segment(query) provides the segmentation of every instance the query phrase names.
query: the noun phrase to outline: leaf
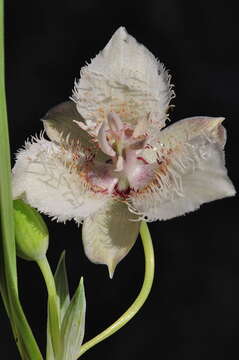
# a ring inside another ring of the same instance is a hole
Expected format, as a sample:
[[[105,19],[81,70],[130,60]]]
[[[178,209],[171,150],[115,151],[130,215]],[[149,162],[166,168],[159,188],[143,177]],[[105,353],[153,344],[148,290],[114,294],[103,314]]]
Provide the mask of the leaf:
[[[82,343],[84,335],[85,327],[85,320],[86,304],[84,288],[83,282],[83,278],[82,278],[77,289],[67,310],[63,319],[61,333],[63,345],[63,349],[62,360],[74,360],[77,358],[77,354],[79,354],[79,349]]]
[[[50,327],[49,310],[49,305],[48,303],[47,320],[47,341],[46,356],[46,360],[55,360],[53,348],[52,344],[51,335]]]
[[[10,304],[7,289],[7,285],[4,268],[4,261],[2,248],[1,231],[0,232],[0,292],[2,296],[3,301],[8,317],[10,317]],[[1,226],[0,227],[1,230]],[[1,225],[1,222],[0,224]]]
[[[58,305],[59,309],[59,314],[60,324],[61,324],[67,309],[70,303],[70,299],[69,292],[67,275],[66,271],[65,258],[65,251],[63,251],[59,260],[56,271],[54,277],[56,289]],[[53,360],[55,359],[54,352],[52,344],[52,336],[50,328],[50,319],[49,300],[48,302],[48,306],[47,329],[47,344],[46,359],[49,360]]]
[[[63,318],[70,303],[69,289],[65,262],[65,251],[63,251],[59,260],[56,271],[54,276],[55,280],[56,290],[59,302],[60,314],[60,322],[62,323]]]
[[[42,360],[40,351],[22,309],[18,295],[17,271],[16,260],[15,235],[14,226],[11,181],[11,169],[10,152],[8,128],[4,72],[5,74],[4,53],[4,5],[2,0],[0,0],[0,133],[1,137],[0,146],[0,229],[1,234],[0,239],[1,244],[0,249],[2,252],[3,265],[1,269],[2,274],[0,281],[4,281],[1,284],[1,289],[3,296],[4,305],[11,318],[11,323],[15,338],[19,333],[18,342],[21,355],[25,354],[29,359]],[[4,295],[7,290],[8,296]]]
[[[18,293],[17,277],[16,258],[15,239],[13,215],[13,209],[11,191],[11,173],[10,152],[7,113],[5,90],[5,80],[4,75],[5,71],[4,56],[4,11],[3,2],[0,0],[0,132],[1,136],[0,147],[0,169],[1,167],[0,176],[0,233],[1,231],[0,239],[1,247],[0,251],[2,252],[1,281],[1,288],[9,292],[10,297],[12,292]],[[4,300],[4,304],[9,307],[11,303],[7,304],[7,298],[5,295]]]

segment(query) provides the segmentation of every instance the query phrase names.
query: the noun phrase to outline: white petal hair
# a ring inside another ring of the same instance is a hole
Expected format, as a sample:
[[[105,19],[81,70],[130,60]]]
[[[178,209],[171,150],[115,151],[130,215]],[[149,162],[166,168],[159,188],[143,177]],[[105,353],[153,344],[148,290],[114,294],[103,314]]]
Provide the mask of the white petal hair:
[[[154,181],[146,190],[134,194],[130,200],[130,210],[148,221],[165,220],[188,213],[197,209],[204,203],[223,198],[235,195],[235,189],[227,174],[227,170],[225,166],[224,146],[226,141],[226,129],[220,124],[225,118],[195,117],[180,120],[163,130],[158,141],[158,149],[156,149],[158,156],[159,165],[155,175],[157,182]],[[161,151],[160,145],[164,145]]]
[[[80,159],[75,157],[76,153],[72,152],[70,148],[65,148],[62,146],[46,140],[43,138],[38,139],[34,138],[32,142],[27,142],[24,148],[19,151],[16,158],[16,163],[12,171],[13,173],[12,186],[14,199],[21,198],[27,203],[47,215],[60,222],[73,219],[77,222],[81,222],[85,218],[95,212],[107,202],[108,196],[93,192],[83,178],[79,176],[76,164],[79,164]]]

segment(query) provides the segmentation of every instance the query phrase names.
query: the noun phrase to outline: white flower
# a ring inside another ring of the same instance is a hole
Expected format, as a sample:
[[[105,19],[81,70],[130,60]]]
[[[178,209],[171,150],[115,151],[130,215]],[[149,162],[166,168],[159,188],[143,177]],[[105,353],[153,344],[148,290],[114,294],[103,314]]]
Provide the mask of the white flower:
[[[226,139],[226,131],[222,125],[223,117],[216,118],[201,116],[184,119],[162,130],[168,117],[169,102],[174,95],[167,71],[144,46],[140,44],[121,27],[115,33],[102,52],[98,54],[92,62],[81,70],[81,78],[75,85],[71,101],[58,105],[47,113],[43,120],[46,132],[51,141],[47,140],[42,136],[26,144],[25,148],[19,151],[13,173],[13,197],[22,199],[40,211],[60,221],[73,219],[77,222],[83,222],[83,241],[86,254],[92,262],[107,264],[111,278],[117,264],[129,251],[138,237],[140,219],[151,221],[169,219],[198,209],[203,203],[234,195],[236,191],[227,175],[223,150]]]

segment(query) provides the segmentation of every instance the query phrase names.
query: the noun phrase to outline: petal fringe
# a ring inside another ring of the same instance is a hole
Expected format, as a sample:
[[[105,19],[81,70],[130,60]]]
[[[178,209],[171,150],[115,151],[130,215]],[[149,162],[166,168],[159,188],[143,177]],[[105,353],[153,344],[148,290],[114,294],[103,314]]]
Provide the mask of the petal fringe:
[[[125,28],[120,27],[114,34],[104,49],[86,66],[81,69],[81,78],[76,82],[71,99],[76,103],[78,111],[84,118],[92,133],[97,134],[101,124],[107,117],[108,113],[113,112],[117,113],[125,122],[135,126],[140,119],[148,118],[149,113],[152,123],[157,123],[157,127],[163,127],[167,114],[170,101],[174,96],[174,92],[170,83],[170,77],[163,64],[159,63],[151,52],[126,32]]]
[[[16,163],[13,169],[13,177],[12,184],[13,198],[21,198],[35,208],[59,221],[66,222],[64,221],[74,219],[78,222],[100,209],[108,200],[108,196],[99,192],[93,192],[79,175],[78,170],[84,160],[74,148],[75,152],[41,138],[36,140],[32,143],[28,142],[24,149],[20,150],[17,155]]]
[[[224,118],[196,117],[182,120],[170,126],[162,131],[157,147],[147,150],[148,159],[152,159],[158,163],[154,181],[144,189],[132,196],[130,203],[130,208],[132,212],[139,214],[148,221],[163,220],[169,219],[195,210],[199,208],[201,204],[218,199],[235,195],[235,190],[233,185],[227,174],[223,149],[226,141],[226,132],[221,123]],[[157,156],[152,156],[153,152]]]

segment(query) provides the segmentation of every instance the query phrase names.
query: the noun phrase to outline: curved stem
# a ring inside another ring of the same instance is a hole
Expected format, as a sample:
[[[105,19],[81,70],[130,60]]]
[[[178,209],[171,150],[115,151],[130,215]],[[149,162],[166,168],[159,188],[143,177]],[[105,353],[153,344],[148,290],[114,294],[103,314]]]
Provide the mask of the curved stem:
[[[129,308],[119,319],[106,329],[95,337],[81,346],[80,353],[76,356],[79,357],[89,349],[113,334],[126,324],[129,320],[135,316],[135,315],[140,309],[146,300],[150,292],[152,286],[154,275],[154,254],[152,242],[149,230],[146,223],[142,221],[140,231],[141,236],[144,250],[145,260],[145,272],[144,281],[140,292],[133,304]]]
[[[54,353],[57,359],[61,351],[60,327],[59,308],[58,303],[58,299],[56,291],[55,281],[50,267],[47,259],[48,258],[44,257],[36,262],[37,263],[41,271],[44,278],[48,293],[49,315],[49,322],[51,335],[51,339]]]

